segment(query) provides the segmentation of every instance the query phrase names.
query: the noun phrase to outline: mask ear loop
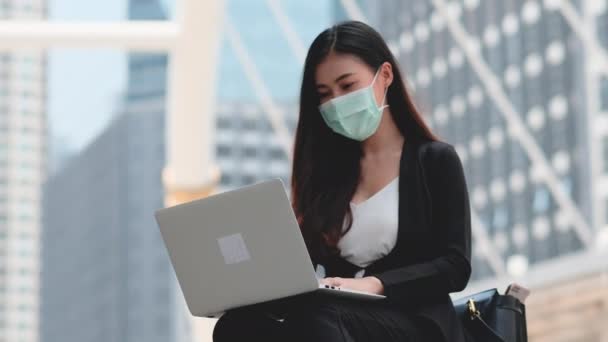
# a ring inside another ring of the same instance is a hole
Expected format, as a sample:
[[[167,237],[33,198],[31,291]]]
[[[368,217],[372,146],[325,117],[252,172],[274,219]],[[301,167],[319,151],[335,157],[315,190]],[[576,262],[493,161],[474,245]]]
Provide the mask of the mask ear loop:
[[[386,87],[386,90],[385,90],[382,102],[382,104],[379,108],[380,110],[384,110],[386,108],[390,106],[388,105],[384,105],[385,99],[386,101],[386,96],[388,91],[388,87]],[[380,70],[380,68],[379,68],[376,73],[372,82],[371,86],[373,87],[374,84],[376,79],[379,74]]]
[[[386,90],[385,90],[382,102],[384,104],[384,102],[385,102],[388,90],[388,87],[386,87]],[[381,105],[379,109],[382,110],[383,110],[388,107],[390,106],[387,103],[386,105]]]

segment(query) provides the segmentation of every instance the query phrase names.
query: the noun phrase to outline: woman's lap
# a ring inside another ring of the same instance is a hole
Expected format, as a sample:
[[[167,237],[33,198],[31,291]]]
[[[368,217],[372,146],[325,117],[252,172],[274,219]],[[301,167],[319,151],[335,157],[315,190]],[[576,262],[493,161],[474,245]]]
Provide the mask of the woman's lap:
[[[313,341],[317,342],[330,341],[350,342],[369,341],[422,341],[422,333],[412,318],[402,311],[384,304],[348,300],[332,297],[321,297],[301,302],[296,305],[291,305],[282,322],[273,318],[265,312],[251,308],[231,310],[222,316],[216,325],[214,332],[214,341],[219,342],[248,340],[283,341]]]
[[[280,321],[276,320],[265,313],[260,311],[235,309],[227,312],[220,317],[214,328],[213,335],[213,342],[243,341],[252,341],[263,340],[268,342],[281,341],[286,340],[284,333],[286,332]]]

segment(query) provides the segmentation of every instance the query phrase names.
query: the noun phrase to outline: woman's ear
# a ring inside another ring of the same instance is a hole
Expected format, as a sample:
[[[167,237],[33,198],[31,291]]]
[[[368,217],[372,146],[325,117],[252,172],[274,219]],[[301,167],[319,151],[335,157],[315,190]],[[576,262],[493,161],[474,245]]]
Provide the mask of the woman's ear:
[[[384,80],[386,89],[387,88],[392,84],[393,80],[393,72],[392,65],[388,62],[384,62],[381,67],[381,71],[382,77],[385,81]]]

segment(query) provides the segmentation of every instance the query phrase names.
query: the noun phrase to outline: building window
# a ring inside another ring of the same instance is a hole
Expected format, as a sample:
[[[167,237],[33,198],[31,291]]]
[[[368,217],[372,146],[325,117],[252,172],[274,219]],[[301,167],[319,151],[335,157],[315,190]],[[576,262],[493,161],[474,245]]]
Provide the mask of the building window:
[[[600,102],[601,110],[604,111],[608,111],[608,77],[602,77],[600,83]]]
[[[560,94],[552,98],[549,103],[549,113],[551,117],[555,120],[560,120],[564,118],[568,112],[568,101],[564,96]]]
[[[540,7],[539,7],[538,3],[530,1],[525,3],[522,9],[522,16],[525,23],[530,25],[536,23],[540,17],[541,13]]]
[[[537,217],[533,222],[533,229],[532,233],[535,239],[541,241],[546,240],[549,236],[551,231],[551,227],[549,222],[547,218],[543,216],[539,217]]]
[[[547,211],[549,207],[550,201],[549,194],[545,188],[538,188],[535,192],[533,202],[533,207],[535,212],[538,213],[542,213]]]
[[[255,130],[257,127],[257,122],[254,120],[248,119],[250,120],[245,119],[247,120],[244,120],[243,127],[246,130]]]
[[[232,175],[228,173],[224,172],[221,177],[221,183],[227,185],[228,185],[232,184],[234,180],[233,179]]]
[[[230,155],[231,154],[231,150],[230,146],[223,145],[219,145],[217,150],[218,156],[222,157],[226,157]]]
[[[517,16],[512,13],[508,13],[503,19],[502,26],[505,35],[512,35],[518,32],[519,28],[519,23],[517,17]]]
[[[219,117],[217,120],[218,125],[218,129],[228,129],[232,127],[232,122],[234,121],[227,117]]]
[[[492,223],[493,227],[497,230],[503,230],[507,227],[508,221],[508,215],[507,211],[504,207],[500,206],[495,209],[493,214]]]
[[[280,160],[284,158],[285,158],[285,154],[283,150],[279,148],[275,148],[270,151],[270,157],[271,159]]]
[[[18,325],[18,329],[22,331],[26,331],[28,329],[28,325],[24,322],[20,322]]]
[[[256,177],[253,175],[248,174],[243,176],[243,181],[245,185],[249,185],[254,183],[256,181]]]
[[[569,176],[564,176],[561,181],[561,184],[562,188],[566,194],[567,195],[571,197],[572,197],[572,178],[568,177]]]
[[[608,225],[608,200],[606,200],[605,203],[606,203],[605,206],[605,224]]]
[[[564,60],[565,56],[565,47],[561,41],[553,41],[547,46],[546,53],[546,58],[548,62],[552,65],[557,65],[561,64]]]
[[[603,139],[603,156],[604,172],[607,173],[608,173],[608,136],[604,136]]]
[[[244,156],[249,158],[253,158],[257,156],[257,152],[256,148],[247,146],[249,147],[245,147],[244,152]]]

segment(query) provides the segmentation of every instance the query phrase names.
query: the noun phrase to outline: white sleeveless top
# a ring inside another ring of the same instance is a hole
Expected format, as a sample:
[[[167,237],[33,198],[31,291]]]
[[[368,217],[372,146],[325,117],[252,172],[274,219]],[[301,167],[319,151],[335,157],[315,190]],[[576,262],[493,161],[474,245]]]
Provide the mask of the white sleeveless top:
[[[398,191],[399,177],[396,178],[375,194],[363,202],[356,204],[351,202],[350,206],[353,214],[353,223],[351,229],[337,242],[341,252],[341,257],[353,264],[363,268],[367,267],[375,261],[387,255],[396,245],[398,229],[398,212],[399,196]],[[356,277],[362,276],[364,271],[358,273]],[[346,229],[346,219],[343,227]]]

